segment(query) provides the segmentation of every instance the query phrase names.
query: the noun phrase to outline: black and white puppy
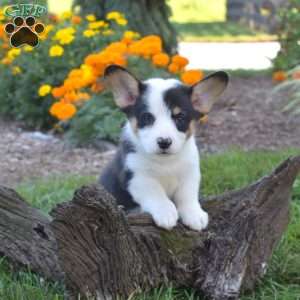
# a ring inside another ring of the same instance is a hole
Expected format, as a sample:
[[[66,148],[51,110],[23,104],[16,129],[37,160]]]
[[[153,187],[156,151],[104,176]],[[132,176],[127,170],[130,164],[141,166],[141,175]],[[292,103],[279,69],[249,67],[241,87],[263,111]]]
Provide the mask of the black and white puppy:
[[[201,207],[199,200],[199,188],[201,178],[199,160],[199,154],[193,133],[194,122],[198,121],[200,117],[209,112],[214,102],[227,86],[229,76],[224,72],[216,72],[191,87],[184,85],[179,80],[154,78],[141,82],[125,69],[119,66],[113,65],[107,68],[104,75],[106,84],[113,93],[116,103],[127,116],[128,120],[122,131],[119,149],[114,159],[104,171],[99,182],[117,199],[118,203],[128,209],[139,206],[141,210],[150,214],[158,226],[168,229],[173,228],[179,219],[190,228],[196,230],[203,230],[208,225],[208,215]]]

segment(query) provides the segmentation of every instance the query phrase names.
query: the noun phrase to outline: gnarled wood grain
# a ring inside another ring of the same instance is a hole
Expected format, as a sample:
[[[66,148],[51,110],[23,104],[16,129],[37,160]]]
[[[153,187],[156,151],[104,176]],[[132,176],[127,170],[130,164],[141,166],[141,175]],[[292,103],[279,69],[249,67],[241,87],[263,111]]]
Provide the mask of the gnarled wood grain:
[[[37,209],[30,207],[14,190],[0,186],[0,256],[6,256],[11,263],[17,267],[29,267],[32,271],[36,272],[45,277],[52,280],[63,280],[63,275],[58,262],[56,240],[49,225],[51,218]]]
[[[52,212],[53,220],[38,210],[29,206],[17,193],[4,187],[0,187],[0,255],[5,256],[16,266],[27,267],[41,275],[52,280],[64,280],[70,299],[76,299],[79,293],[83,296],[93,296],[97,299],[116,299],[118,295],[123,298],[137,291],[146,290],[164,284],[194,288],[210,298],[218,300],[236,299],[242,289],[252,289],[254,285],[263,275],[275,245],[280,239],[288,223],[290,193],[295,179],[300,170],[300,155],[285,161],[270,175],[242,189],[206,199],[204,205],[210,216],[209,228],[200,233],[189,230],[180,223],[173,231],[166,231],[155,226],[147,214],[125,214],[123,210],[116,205],[114,198],[100,186],[85,186],[76,191],[72,201],[58,205]]]
[[[288,224],[289,202],[292,185],[300,169],[300,156],[286,160],[270,175],[243,189],[207,199],[203,205],[210,215],[210,223],[208,229],[200,233],[191,231],[181,225],[169,232],[156,227],[148,215],[134,214],[125,215],[121,208],[117,207],[113,198],[100,186],[83,187],[76,192],[72,201],[58,206],[52,213],[54,218],[51,225],[58,242],[60,262],[66,275],[66,285],[71,295],[75,296],[79,292],[83,295],[96,296],[100,299],[115,299],[118,295],[125,297],[138,290],[146,290],[164,284],[185,287],[193,287],[212,299],[236,299],[242,289],[251,289],[263,275],[272,252]]]

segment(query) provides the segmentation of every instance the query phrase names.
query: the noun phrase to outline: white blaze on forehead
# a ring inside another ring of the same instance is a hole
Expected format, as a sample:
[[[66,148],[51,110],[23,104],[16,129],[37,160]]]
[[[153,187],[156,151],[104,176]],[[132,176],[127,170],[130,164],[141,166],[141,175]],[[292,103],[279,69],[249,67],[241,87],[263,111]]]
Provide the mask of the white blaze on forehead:
[[[150,112],[156,116],[161,115],[168,112],[168,110],[163,98],[164,93],[168,90],[177,86],[181,85],[181,82],[175,79],[167,79],[153,78],[155,79],[150,79],[144,82],[148,85],[147,91],[145,95],[145,100],[148,105],[149,109]]]

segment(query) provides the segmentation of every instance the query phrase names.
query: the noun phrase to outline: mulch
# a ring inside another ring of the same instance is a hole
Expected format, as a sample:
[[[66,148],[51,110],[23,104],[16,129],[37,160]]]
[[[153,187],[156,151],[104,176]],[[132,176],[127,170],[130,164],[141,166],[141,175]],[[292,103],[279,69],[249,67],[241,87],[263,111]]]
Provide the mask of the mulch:
[[[274,94],[273,89],[274,85],[269,77],[256,77],[254,78],[231,78],[231,82],[223,96],[210,114],[208,123],[199,127],[197,138],[199,147],[205,151],[212,152],[219,152],[233,146],[237,146],[243,150],[264,149],[273,150],[291,147],[298,148],[300,154],[300,115],[297,116],[281,112],[287,99],[285,94]]]

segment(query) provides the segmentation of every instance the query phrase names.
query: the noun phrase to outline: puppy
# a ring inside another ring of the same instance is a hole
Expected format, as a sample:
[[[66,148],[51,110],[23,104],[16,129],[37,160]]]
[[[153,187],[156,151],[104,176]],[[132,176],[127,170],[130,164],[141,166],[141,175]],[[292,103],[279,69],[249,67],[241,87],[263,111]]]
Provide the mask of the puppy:
[[[150,214],[158,226],[167,229],[171,229],[176,225],[179,218],[187,226],[194,230],[200,231],[208,225],[208,215],[201,207],[199,200],[199,188],[201,178],[199,156],[193,132],[194,123],[209,112],[214,102],[227,86],[229,76],[224,72],[217,72],[209,76],[192,86],[183,85],[180,81],[173,79],[162,79],[158,78],[140,81],[125,69],[116,65],[111,65],[105,71],[104,75],[106,86],[112,91],[116,104],[126,115],[128,120],[122,131],[119,148],[114,159],[104,171],[99,182],[110,192],[125,209],[131,209],[139,206],[141,210]]]

